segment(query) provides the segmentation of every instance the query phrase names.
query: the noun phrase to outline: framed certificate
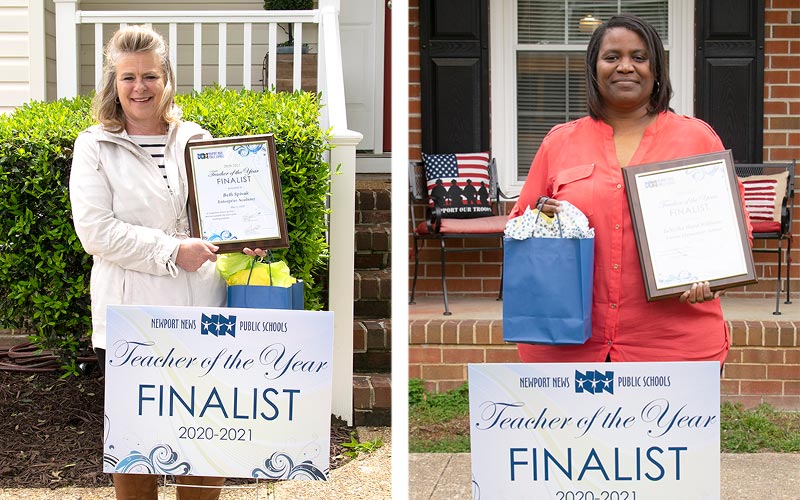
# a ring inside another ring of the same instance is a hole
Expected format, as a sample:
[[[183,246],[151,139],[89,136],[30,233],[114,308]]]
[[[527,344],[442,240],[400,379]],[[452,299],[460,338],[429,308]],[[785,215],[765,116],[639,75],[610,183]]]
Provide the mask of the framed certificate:
[[[288,236],[273,134],[256,136],[234,137],[188,142],[185,152],[189,194],[188,199],[191,236],[212,242],[219,247],[219,252],[237,252],[245,248],[288,248]]]
[[[648,301],[679,295],[688,290],[693,283],[708,281],[713,290],[754,283],[756,279],[746,222],[730,150],[719,152],[624,168],[623,173]]]

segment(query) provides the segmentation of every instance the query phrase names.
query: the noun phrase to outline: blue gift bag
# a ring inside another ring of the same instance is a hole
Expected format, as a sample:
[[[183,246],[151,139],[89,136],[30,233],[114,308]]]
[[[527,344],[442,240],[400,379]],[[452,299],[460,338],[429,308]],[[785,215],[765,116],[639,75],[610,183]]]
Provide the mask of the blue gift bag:
[[[584,344],[591,336],[594,239],[550,238],[533,237],[522,241],[504,237],[503,300],[503,337],[505,341],[517,343],[546,344]]]
[[[246,285],[229,285],[227,289],[227,307],[274,309],[285,309],[304,310],[304,283],[300,279],[289,287],[254,285],[249,285],[255,264],[255,258],[251,264]],[[271,262],[271,252],[268,252],[268,262]],[[269,273],[270,283],[272,283],[271,267]]]
[[[227,303],[228,307],[275,309],[287,309],[304,310],[304,284],[301,280],[288,287],[248,285],[236,285],[228,286],[228,292]]]

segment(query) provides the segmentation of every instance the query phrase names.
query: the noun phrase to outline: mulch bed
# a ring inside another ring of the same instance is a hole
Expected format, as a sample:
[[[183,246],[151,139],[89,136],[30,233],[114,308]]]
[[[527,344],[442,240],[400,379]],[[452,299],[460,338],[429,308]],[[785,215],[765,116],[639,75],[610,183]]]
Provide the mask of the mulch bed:
[[[111,486],[110,475],[102,472],[103,401],[104,380],[95,364],[85,376],[61,379],[58,371],[31,372],[27,371],[9,371],[7,350],[0,350],[0,364],[6,364],[6,369],[0,368],[0,488],[51,487],[96,487]],[[354,429],[342,423],[333,423],[331,429],[330,468],[335,469],[350,460],[342,454],[347,450],[340,443],[349,442]],[[231,479],[230,484],[251,482],[243,479]]]

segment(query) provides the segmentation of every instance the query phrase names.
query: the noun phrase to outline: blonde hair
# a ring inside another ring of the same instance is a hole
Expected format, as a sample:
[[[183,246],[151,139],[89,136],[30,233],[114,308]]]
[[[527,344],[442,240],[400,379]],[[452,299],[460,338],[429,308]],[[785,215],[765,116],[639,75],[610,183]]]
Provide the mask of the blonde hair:
[[[92,102],[92,109],[93,117],[107,129],[113,132],[121,132],[125,127],[125,116],[118,98],[116,83],[117,70],[116,65],[119,58],[126,54],[154,52],[160,60],[164,80],[164,90],[158,108],[159,117],[166,123],[177,122],[180,118],[180,109],[174,104],[175,88],[175,77],[169,58],[167,45],[162,36],[153,30],[143,26],[128,26],[116,32],[105,47],[105,60],[101,85]]]

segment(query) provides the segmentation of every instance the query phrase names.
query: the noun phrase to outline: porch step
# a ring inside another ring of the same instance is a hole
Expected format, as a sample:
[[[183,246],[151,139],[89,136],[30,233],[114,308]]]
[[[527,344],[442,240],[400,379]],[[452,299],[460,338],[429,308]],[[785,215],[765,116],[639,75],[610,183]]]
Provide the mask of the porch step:
[[[390,180],[387,175],[359,174],[356,181],[354,304],[353,341],[353,379],[354,421],[356,425],[391,425],[391,319],[391,283],[391,228],[391,205]]]
[[[358,224],[355,228],[355,245],[356,249],[355,258],[355,269],[388,269],[391,261],[390,255],[391,243],[391,228],[387,225],[374,225]]]
[[[379,184],[375,185],[374,180],[369,187],[359,187],[357,184],[356,193],[356,224],[379,225],[389,226],[391,223],[391,193],[389,189],[383,187]]]
[[[391,382],[389,374],[379,373],[370,373],[366,374],[354,374],[353,379],[354,422],[355,426],[386,426],[391,425]]]
[[[354,367],[354,372],[367,373],[372,372],[391,373],[391,320],[387,319],[368,320],[362,319],[355,319],[353,325]]]
[[[383,318],[391,316],[391,269],[378,269],[356,270],[354,274],[354,314],[356,318]]]

